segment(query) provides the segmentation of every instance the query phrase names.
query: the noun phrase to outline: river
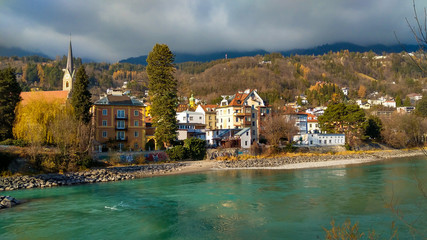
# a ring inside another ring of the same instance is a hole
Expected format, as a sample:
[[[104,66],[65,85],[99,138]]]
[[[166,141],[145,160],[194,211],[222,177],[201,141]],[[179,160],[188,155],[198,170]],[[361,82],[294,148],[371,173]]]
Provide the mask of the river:
[[[322,227],[329,228],[332,217],[339,224],[349,219],[353,222],[359,222],[360,232],[366,232],[372,229],[383,238],[388,238],[392,231],[392,222],[396,223],[400,239],[413,239],[413,234],[400,218],[385,206],[391,201],[399,209],[404,221],[413,222],[416,232],[415,239],[427,237],[427,200],[418,188],[417,182],[423,182],[427,190],[427,160],[423,158],[401,158],[361,165],[297,170],[221,170],[181,175],[164,176],[125,181],[52,188],[22,190],[2,193],[27,202],[14,208],[0,211],[0,239],[201,239],[324,239],[325,233]]]

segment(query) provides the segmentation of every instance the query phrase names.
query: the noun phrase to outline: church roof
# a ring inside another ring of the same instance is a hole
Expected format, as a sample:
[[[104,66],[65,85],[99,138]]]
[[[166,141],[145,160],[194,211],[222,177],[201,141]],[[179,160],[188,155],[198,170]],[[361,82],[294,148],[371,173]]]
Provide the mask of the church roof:
[[[22,101],[21,99],[21,104],[26,105],[32,101],[39,100],[44,100],[47,102],[52,102],[57,101],[62,104],[66,103],[68,97],[69,91],[36,91],[32,92],[21,92],[20,97],[21,95]]]
[[[72,50],[71,39],[70,41],[68,53],[67,63],[66,70],[68,70],[69,73],[72,77],[73,75],[73,67],[74,69],[73,63],[73,59]]]

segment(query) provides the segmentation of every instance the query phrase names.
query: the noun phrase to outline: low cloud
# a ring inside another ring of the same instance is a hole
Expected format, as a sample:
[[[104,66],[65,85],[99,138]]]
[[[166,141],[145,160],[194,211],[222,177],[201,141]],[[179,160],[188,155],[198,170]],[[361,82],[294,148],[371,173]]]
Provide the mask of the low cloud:
[[[53,56],[66,54],[70,32],[72,35],[73,49],[76,56],[102,61],[113,62],[124,58],[147,54],[155,43],[167,43],[174,52],[203,53],[215,51],[264,49],[270,51],[311,47],[327,43],[332,43],[345,41],[363,45],[380,43],[385,44],[397,44],[393,32],[395,31],[403,42],[414,42],[404,18],[413,19],[412,0],[351,0],[347,1],[337,0],[303,0],[299,1],[287,0],[257,0],[253,1],[239,0],[235,1],[221,0],[178,0],[174,1],[164,0],[126,1],[41,0],[27,1],[16,0],[0,2],[0,45],[10,47],[18,47],[28,50],[37,50]],[[424,6],[419,1],[421,14]]]

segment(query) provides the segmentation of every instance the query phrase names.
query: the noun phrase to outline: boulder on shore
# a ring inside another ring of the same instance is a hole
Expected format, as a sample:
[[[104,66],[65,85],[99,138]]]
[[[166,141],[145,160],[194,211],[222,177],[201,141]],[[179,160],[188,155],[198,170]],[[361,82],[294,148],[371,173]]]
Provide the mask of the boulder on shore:
[[[5,208],[10,208],[15,206],[16,205],[20,204],[20,201],[10,196],[0,196],[0,209]]]

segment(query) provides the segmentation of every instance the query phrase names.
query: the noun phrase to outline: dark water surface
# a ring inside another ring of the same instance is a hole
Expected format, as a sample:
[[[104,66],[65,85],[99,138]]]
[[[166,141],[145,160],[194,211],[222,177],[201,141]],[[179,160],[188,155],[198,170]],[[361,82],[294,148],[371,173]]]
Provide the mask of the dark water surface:
[[[0,239],[200,239],[324,239],[325,234],[322,227],[329,227],[332,217],[337,223],[341,223],[346,219],[350,219],[354,222],[358,221],[361,231],[373,229],[384,238],[390,237],[392,221],[396,222],[400,239],[413,239],[410,229],[386,206],[392,199],[403,215],[405,221],[412,222],[418,232],[414,239],[424,239],[427,231],[427,201],[418,188],[417,182],[422,182],[427,186],[427,161],[423,158],[406,158],[389,160],[366,165],[298,170],[224,170],[193,174],[156,177],[127,181],[54,188],[22,190],[3,193],[28,202],[12,209],[0,211]]]

